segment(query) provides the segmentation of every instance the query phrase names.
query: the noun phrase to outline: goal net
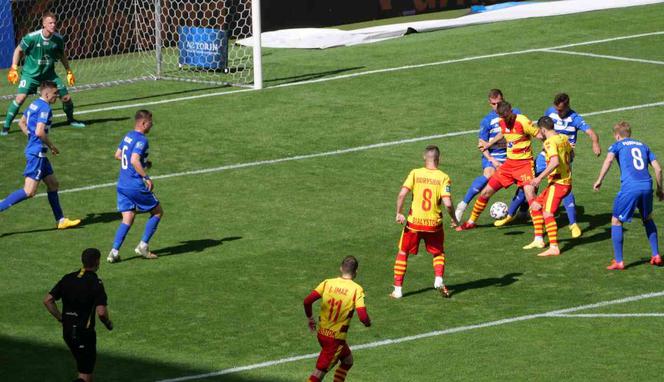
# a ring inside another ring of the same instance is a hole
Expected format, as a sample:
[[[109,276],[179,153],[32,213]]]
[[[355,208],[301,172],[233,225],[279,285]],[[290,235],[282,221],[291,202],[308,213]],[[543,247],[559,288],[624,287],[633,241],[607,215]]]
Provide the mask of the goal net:
[[[261,70],[254,65],[254,51],[260,56],[260,46],[256,49],[239,45],[234,41],[253,36],[252,28],[260,28],[260,23],[252,24],[252,0],[4,0],[0,3],[11,1],[11,16],[0,19],[0,46],[17,45],[23,36],[41,28],[41,15],[48,10],[57,15],[57,30],[64,37],[66,53],[76,77],[76,89],[104,86],[149,79],[163,79],[243,86],[262,87],[254,82],[254,73]],[[17,89],[13,86],[0,86],[0,96],[5,99]],[[56,71],[61,78],[66,78],[62,65],[56,62]],[[258,14],[258,0],[254,0],[254,13]]]

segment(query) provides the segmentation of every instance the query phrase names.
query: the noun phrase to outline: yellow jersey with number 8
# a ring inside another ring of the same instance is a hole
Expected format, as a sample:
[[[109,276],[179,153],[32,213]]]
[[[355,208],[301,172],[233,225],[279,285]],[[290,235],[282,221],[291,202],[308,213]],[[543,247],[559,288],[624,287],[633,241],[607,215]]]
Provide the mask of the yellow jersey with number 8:
[[[451,196],[451,182],[449,176],[439,169],[430,169],[423,167],[411,171],[405,181],[402,187],[409,189],[412,193],[412,201],[410,210],[407,218],[408,224],[408,228],[415,231],[430,232],[434,232],[442,229],[442,198]]]

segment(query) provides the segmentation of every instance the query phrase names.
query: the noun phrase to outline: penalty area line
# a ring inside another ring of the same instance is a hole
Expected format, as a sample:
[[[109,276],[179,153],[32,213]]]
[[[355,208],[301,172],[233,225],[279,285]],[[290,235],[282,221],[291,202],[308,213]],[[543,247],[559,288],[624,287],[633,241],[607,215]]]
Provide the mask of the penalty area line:
[[[612,300],[603,301],[596,303],[584,305],[537,314],[524,315],[477,324],[457,327],[393,339],[388,339],[359,345],[351,346],[351,350],[355,350],[369,349],[408,342],[426,338],[434,337],[491,327],[526,321],[538,318],[559,317],[578,311],[637,301],[652,298],[660,297],[664,296],[664,291],[660,291],[633,296]],[[178,382],[215,377],[279,365],[317,357],[319,353],[312,353],[310,354],[300,355],[243,366],[225,369],[214,372],[162,380],[156,382]]]
[[[276,164],[286,162],[325,157],[340,155],[357,152],[429,140],[473,134],[477,133],[477,130],[467,130],[434,135],[411,138],[372,144],[324,152],[300,155],[275,159],[233,164],[222,166],[152,176],[152,179],[164,179],[183,176],[204,174],[259,166]],[[628,106],[604,110],[586,113],[582,115],[586,117],[612,113],[654,107],[664,106],[664,101],[659,102],[638,105]],[[58,191],[60,194],[86,191],[112,187],[116,185],[116,182],[103,183]],[[47,195],[46,193],[40,193],[35,197],[43,197]]]

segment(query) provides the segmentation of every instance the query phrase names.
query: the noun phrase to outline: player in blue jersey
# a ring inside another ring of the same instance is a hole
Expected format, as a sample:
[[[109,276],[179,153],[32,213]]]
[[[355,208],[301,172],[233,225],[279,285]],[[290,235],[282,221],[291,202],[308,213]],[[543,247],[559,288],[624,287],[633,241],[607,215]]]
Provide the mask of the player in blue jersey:
[[[60,150],[51,142],[48,136],[52,118],[51,104],[55,102],[58,96],[57,84],[51,81],[45,81],[40,84],[39,90],[40,98],[31,103],[19,122],[20,129],[28,136],[28,142],[25,149],[26,166],[23,174],[25,178],[24,187],[12,193],[0,202],[0,211],[4,211],[13,205],[32,197],[36,194],[39,184],[43,180],[47,187],[47,197],[55,218],[58,230],[80,225],[80,219],[73,220],[67,219],[64,215],[59,201],[58,190],[59,185],[47,156],[49,148],[54,155],[58,155]]]
[[[597,156],[601,155],[601,149],[598,136],[579,114],[570,107],[570,97],[565,93],[559,93],[554,98],[553,105],[546,110],[544,115],[553,119],[556,132],[567,136],[572,147],[575,148],[579,131],[586,133],[591,140],[593,153]],[[572,237],[576,238],[581,236],[582,232],[577,223],[576,214],[576,205],[574,193],[570,192],[563,200],[563,205],[565,208],[569,222],[569,227]],[[522,190],[518,190],[508,210],[508,215],[503,219],[493,223],[497,226],[502,226],[514,220],[519,206],[526,206],[525,201],[525,196]]]
[[[151,130],[153,123],[151,111],[143,110],[136,111],[134,130],[126,134],[121,141],[115,153],[115,158],[121,162],[117,187],[117,209],[122,215],[122,221],[116,233],[113,246],[107,258],[110,263],[120,261],[119,250],[134,220],[136,212],[150,212],[151,217],[147,221],[142,238],[135,250],[136,253],[148,259],[156,259],[157,255],[149,251],[148,243],[155,232],[163,215],[163,210],[159,201],[153,193],[154,184],[146,172],[147,168],[151,167],[151,163],[148,159],[149,144],[146,136]]]
[[[472,200],[487,184],[489,179],[495,172],[498,167],[505,161],[507,156],[506,147],[506,142],[503,140],[493,145],[487,150],[482,151],[481,163],[482,163],[483,174],[474,179],[463,200],[459,202],[456,208],[455,213],[457,220],[461,221],[464,212],[468,205]],[[500,133],[499,121],[500,119],[496,111],[497,106],[499,102],[503,101],[503,93],[498,89],[490,89],[488,96],[488,102],[492,109],[481,121],[478,137],[478,145],[486,145]],[[520,114],[519,108],[513,108],[514,114]]]
[[[624,270],[623,255],[623,223],[631,221],[634,211],[638,207],[651,248],[652,253],[650,264],[658,266],[662,266],[662,260],[659,253],[658,247],[657,228],[652,218],[653,200],[652,179],[649,172],[648,164],[654,168],[656,183],[656,194],[659,201],[664,201],[664,192],[662,186],[662,169],[655,156],[648,146],[641,142],[631,138],[631,126],[626,122],[621,122],[613,127],[615,143],[609,147],[607,155],[594,186],[594,191],[599,191],[603,181],[614,159],[619,163],[621,175],[621,187],[614,201],[611,232],[614,250],[614,258],[607,269],[612,270]]]

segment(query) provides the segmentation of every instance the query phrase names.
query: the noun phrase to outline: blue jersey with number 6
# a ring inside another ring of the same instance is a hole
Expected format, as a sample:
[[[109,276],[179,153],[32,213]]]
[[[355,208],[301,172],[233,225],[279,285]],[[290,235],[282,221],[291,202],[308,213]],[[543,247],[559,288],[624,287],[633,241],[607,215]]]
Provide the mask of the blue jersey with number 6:
[[[121,164],[117,187],[128,189],[140,189],[145,188],[142,177],[136,171],[131,163],[132,154],[138,154],[140,157],[140,161],[143,168],[145,168],[145,164],[148,156],[148,151],[149,147],[147,137],[142,133],[135,131],[131,131],[123,138],[118,147],[121,152]]]
[[[620,167],[621,175],[621,191],[626,192],[652,190],[652,179],[648,170],[648,165],[657,158],[647,145],[637,140],[630,138],[626,138],[615,143],[609,147],[608,151],[614,154]]]

